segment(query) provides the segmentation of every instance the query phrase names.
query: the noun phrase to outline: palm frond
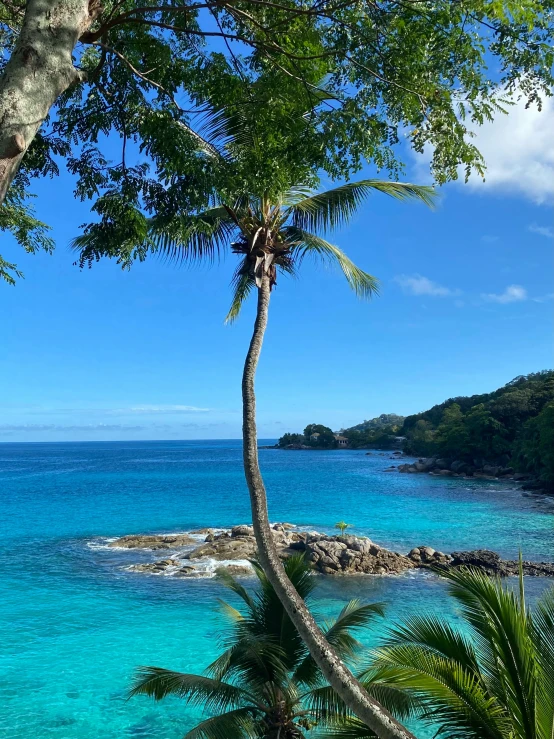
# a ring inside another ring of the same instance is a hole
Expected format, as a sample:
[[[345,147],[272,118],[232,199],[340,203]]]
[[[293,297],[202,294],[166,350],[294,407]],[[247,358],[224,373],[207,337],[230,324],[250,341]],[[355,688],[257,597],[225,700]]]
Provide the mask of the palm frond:
[[[413,645],[408,642],[382,647],[377,653],[376,667],[383,669],[381,680],[386,684],[411,693],[421,700],[425,708],[421,717],[440,727],[436,735],[454,736],[458,739],[475,739],[476,735],[483,739],[505,739],[512,736],[510,723],[503,706],[488,690],[481,677],[464,668],[453,660],[449,660],[418,644]]]
[[[336,725],[331,724],[330,726],[322,731],[320,735],[321,739],[375,739],[377,736],[367,725],[355,717],[350,716],[340,720]]]
[[[538,680],[537,703],[537,721],[541,739],[551,739],[554,735],[554,588],[550,587],[543,595],[538,602],[534,613],[531,627],[533,631],[536,648],[537,664],[540,672]]]
[[[241,708],[207,719],[199,724],[185,735],[184,739],[231,739],[256,739],[262,736],[257,729],[256,723],[253,719],[250,708]]]
[[[243,702],[250,699],[247,692],[237,686],[207,677],[172,671],[163,668],[147,666],[139,668],[136,672],[132,688],[129,693],[129,697],[141,694],[150,696],[157,700],[161,700],[169,695],[174,695],[187,700],[191,704],[202,705],[208,710],[219,711],[238,706]]]
[[[161,217],[150,219],[148,226],[148,236],[153,244],[156,252],[170,261],[180,263],[187,261],[193,262],[205,260],[212,261],[224,247],[228,245],[236,228],[236,226],[228,212],[222,205],[199,214],[185,214],[176,216],[170,219]]]
[[[474,649],[469,639],[464,635],[457,631],[446,620],[432,616],[422,615],[408,618],[404,623],[390,628],[387,638],[387,645],[402,644],[421,645],[427,650],[449,659],[455,660],[469,670],[478,673],[479,667]]]
[[[325,262],[338,265],[342,271],[349,285],[358,297],[369,299],[379,293],[379,284],[376,278],[357,267],[340,248],[315,235],[295,226],[289,226],[283,229],[291,246],[291,252],[300,262],[307,254],[312,254],[321,258]]]
[[[299,228],[315,231],[326,231],[335,229],[347,223],[358,209],[364,199],[374,192],[380,192],[401,201],[418,200],[431,207],[436,197],[436,191],[430,186],[420,186],[413,184],[384,181],[373,179],[369,179],[346,184],[342,186],[298,200],[289,208],[289,215],[292,219],[293,225]]]
[[[533,736],[536,720],[536,654],[525,608],[521,607],[517,594],[503,586],[499,578],[491,578],[480,571],[468,569],[448,571],[445,575],[450,582],[450,592],[460,603],[463,615],[473,629],[481,657],[481,665],[488,675],[496,695],[508,711],[514,724],[514,730],[522,736]]]
[[[250,272],[248,263],[245,258],[236,270],[232,281],[233,291],[233,296],[230,309],[225,319],[225,323],[233,323],[237,318],[245,301],[255,285],[255,278]]]

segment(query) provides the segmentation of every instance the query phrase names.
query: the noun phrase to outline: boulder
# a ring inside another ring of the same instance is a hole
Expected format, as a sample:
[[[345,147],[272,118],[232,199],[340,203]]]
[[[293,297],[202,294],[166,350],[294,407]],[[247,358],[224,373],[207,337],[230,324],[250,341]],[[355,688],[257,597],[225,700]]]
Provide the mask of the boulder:
[[[435,460],[435,466],[439,469],[449,469],[450,467],[450,463],[449,461],[445,459],[440,458]]]
[[[460,461],[453,461],[450,466],[450,470],[455,473],[460,473],[464,474],[469,471],[470,467],[466,462]]]
[[[204,558],[210,558],[218,560],[223,560],[250,559],[255,555],[256,549],[256,543],[254,537],[229,537],[214,540],[214,541],[202,544],[187,554],[186,558],[192,560]]]
[[[475,567],[485,572],[490,575],[507,575],[509,572],[498,554],[492,551],[485,549],[461,552],[452,552],[452,556],[451,567],[458,567],[465,566],[470,567]]]
[[[122,537],[110,543],[109,547],[120,547],[129,549],[140,548],[156,550],[157,549],[170,549],[193,545],[197,543],[193,538],[186,534],[164,534],[162,535],[130,535]]]
[[[487,475],[494,476],[498,476],[499,473],[501,469],[502,468],[496,465],[491,465],[485,464],[482,468],[483,473]]]
[[[166,571],[169,567],[173,567],[179,565],[178,561],[171,559],[167,559],[149,563],[141,563],[132,565],[127,569],[134,571],[141,572],[145,572],[153,574],[160,574]]]
[[[234,526],[231,530],[231,537],[235,537],[254,536],[254,531],[253,526],[247,525],[240,525]]]

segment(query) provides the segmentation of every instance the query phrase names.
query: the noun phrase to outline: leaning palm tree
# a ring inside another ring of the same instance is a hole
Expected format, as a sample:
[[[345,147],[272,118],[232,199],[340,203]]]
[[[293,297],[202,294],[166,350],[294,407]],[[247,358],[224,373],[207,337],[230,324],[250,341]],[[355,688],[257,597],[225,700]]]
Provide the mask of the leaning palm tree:
[[[434,726],[438,736],[460,739],[552,739],[554,735],[554,587],[548,590],[532,610],[526,605],[522,574],[519,594],[504,586],[499,579],[492,579],[478,571],[460,570],[445,573],[450,582],[450,592],[460,607],[463,620],[462,629],[456,629],[446,619],[435,616],[417,616],[394,628],[386,645],[379,650],[376,666],[381,669],[381,678],[386,684],[403,690],[423,702],[422,718]]]
[[[271,192],[257,190],[257,153],[264,150],[249,119],[240,112],[228,117],[217,112],[213,119],[211,143],[202,149],[201,156],[217,162],[217,170],[225,183],[211,198],[214,204],[206,210],[158,216],[148,220],[135,211],[134,218],[140,221],[139,227],[130,229],[133,236],[113,245],[112,222],[94,224],[72,244],[80,253],[80,264],[89,264],[103,256],[116,256],[125,267],[136,257],[142,259],[149,250],[179,262],[209,260],[227,248],[240,258],[232,280],[233,296],[227,322],[235,321],[249,293],[257,293],[257,311],[242,378],[243,420],[243,458],[260,564],[323,674],[356,715],[384,739],[409,739],[412,735],[369,697],[330,645],[286,575],[274,543],[269,523],[266,492],[258,461],[255,394],[254,381],[268,319],[270,297],[279,275],[295,275],[307,256],[313,256],[338,267],[357,296],[369,299],[378,292],[378,280],[355,265],[339,247],[322,237],[347,223],[371,193],[380,193],[401,201],[416,200],[431,206],[435,195],[433,187],[365,178],[321,193],[302,185],[274,186]],[[283,165],[277,183],[288,180]]]
[[[230,622],[230,627],[220,639],[225,650],[207,669],[204,675],[186,674],[157,667],[142,667],[137,672],[130,695],[144,694],[160,700],[171,694],[180,697],[212,714],[186,734],[185,739],[302,739],[308,732],[324,730],[326,735],[345,720],[345,709],[322,679],[321,674],[262,569],[253,563],[258,582],[257,590],[251,591],[229,575],[221,574],[228,588],[242,600],[242,609],[221,601],[223,612]],[[346,605],[335,620],[322,626],[325,636],[341,658],[354,664],[362,650],[353,633],[369,625],[377,617],[383,615],[383,604],[362,604],[355,600]],[[300,554],[285,561],[284,570],[299,595],[306,600],[316,585],[307,562]],[[410,716],[413,706],[410,697],[395,689],[384,690],[377,684],[374,689],[397,715]]]

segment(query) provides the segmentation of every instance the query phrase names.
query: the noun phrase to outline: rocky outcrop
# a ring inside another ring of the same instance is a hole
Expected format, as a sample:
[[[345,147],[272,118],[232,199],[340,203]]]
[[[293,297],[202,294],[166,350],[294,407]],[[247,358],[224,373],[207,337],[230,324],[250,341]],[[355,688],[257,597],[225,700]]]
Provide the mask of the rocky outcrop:
[[[519,562],[515,560],[504,560],[495,552],[488,550],[474,550],[465,552],[453,552],[451,556],[452,558],[449,567],[475,567],[489,575],[502,577],[509,576],[515,576],[519,574]],[[550,563],[544,563],[523,561],[522,566],[524,575],[529,576],[537,576],[554,577],[554,564]]]
[[[372,574],[376,575],[399,574],[414,567],[413,563],[404,556],[381,547],[367,538],[348,536],[328,536],[313,532],[290,546],[293,551],[305,551],[315,570],[325,574]]]
[[[425,545],[415,547],[406,555],[384,548],[367,538],[350,535],[335,536],[314,532],[297,531],[293,524],[272,524],[272,532],[279,555],[283,559],[299,552],[304,552],[316,572],[331,575],[397,575],[412,569],[456,568],[466,566],[477,568],[489,575],[510,576],[519,574],[518,561],[502,559],[497,553],[485,549],[447,554]],[[207,532],[204,543],[191,549],[191,543],[196,544],[196,540],[184,534],[148,536],[138,535],[123,537],[109,545],[128,548],[161,549],[188,547],[184,552],[153,562],[132,564],[126,569],[137,572],[190,578],[212,576],[222,569],[235,576],[252,575],[252,570],[248,562],[256,557],[256,543],[252,525],[239,525],[229,530],[205,529],[202,533]],[[524,575],[554,577],[554,564],[529,562],[523,562]]]
[[[516,473],[512,467],[507,466],[486,464],[481,460],[475,460],[471,463],[459,460],[450,460],[434,457],[420,459],[416,462],[400,464],[397,468],[400,473],[428,473],[435,476],[450,477],[466,477],[490,479],[509,479],[517,482],[521,482],[531,479],[526,473]],[[523,489],[544,489],[544,484],[532,481],[523,485]],[[390,467],[387,471],[392,471]]]
[[[451,556],[427,546],[421,546],[412,549],[407,556],[416,566],[430,568],[439,565],[448,565],[451,561]]]
[[[109,543],[109,547],[114,547],[132,549],[138,548],[143,549],[171,549],[188,546],[196,543],[196,540],[186,534],[141,535],[130,535],[119,538]]]
[[[217,560],[248,560],[254,558],[256,551],[256,544],[253,527],[248,525],[240,525],[232,528],[230,532],[225,532],[217,535],[208,534],[204,543],[197,547],[187,554],[186,558],[192,560],[210,558]],[[290,547],[307,538],[307,533],[291,531],[294,527],[290,524],[273,524],[272,531],[275,543],[282,556],[291,555]]]

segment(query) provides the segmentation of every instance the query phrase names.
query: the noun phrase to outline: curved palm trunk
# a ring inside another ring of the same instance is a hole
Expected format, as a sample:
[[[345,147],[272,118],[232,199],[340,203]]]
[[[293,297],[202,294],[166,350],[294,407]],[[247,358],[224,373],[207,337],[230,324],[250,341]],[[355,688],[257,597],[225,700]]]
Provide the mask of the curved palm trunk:
[[[243,454],[245,474],[250,494],[253,522],[260,562],[266,575],[311,654],[329,683],[351,710],[382,739],[416,739],[413,735],[398,722],[376,701],[369,695],[343,663],[325,638],[304,602],[298,594],[286,574],[274,544],[268,517],[266,493],[258,462],[255,393],[254,385],[255,375],[267,323],[270,294],[269,276],[264,275],[258,290],[257,312],[253,334],[245,362],[242,383],[243,409]]]

